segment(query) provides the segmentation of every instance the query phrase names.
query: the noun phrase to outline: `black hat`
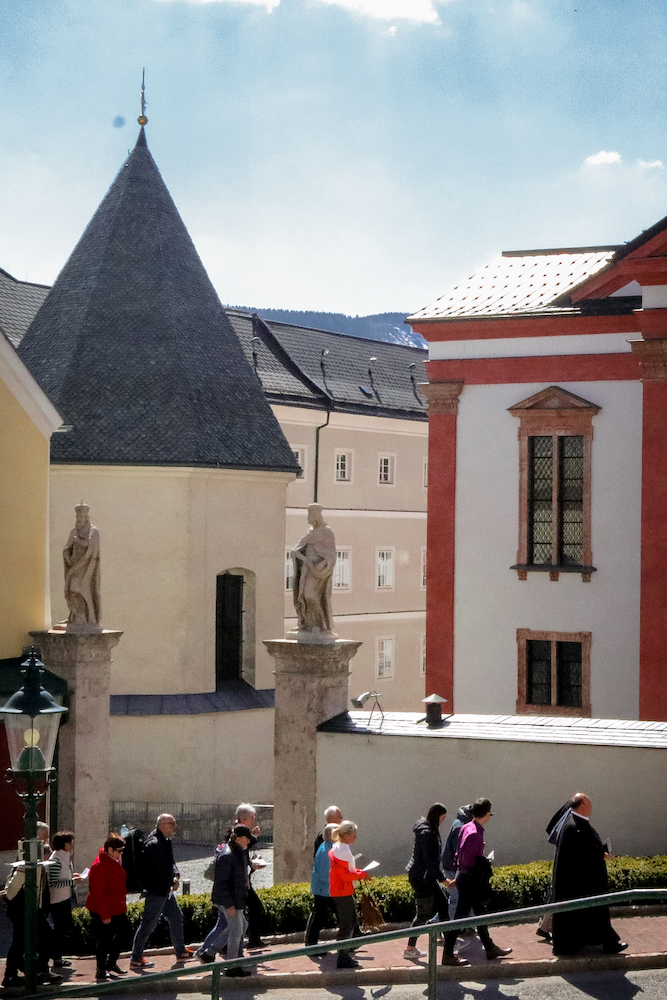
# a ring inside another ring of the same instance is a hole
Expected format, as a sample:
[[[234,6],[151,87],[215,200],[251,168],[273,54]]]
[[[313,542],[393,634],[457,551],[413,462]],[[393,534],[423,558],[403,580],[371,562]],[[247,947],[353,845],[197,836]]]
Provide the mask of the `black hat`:
[[[250,829],[248,826],[241,824],[234,826],[233,833],[234,838],[243,837],[250,839],[252,838],[252,834]]]

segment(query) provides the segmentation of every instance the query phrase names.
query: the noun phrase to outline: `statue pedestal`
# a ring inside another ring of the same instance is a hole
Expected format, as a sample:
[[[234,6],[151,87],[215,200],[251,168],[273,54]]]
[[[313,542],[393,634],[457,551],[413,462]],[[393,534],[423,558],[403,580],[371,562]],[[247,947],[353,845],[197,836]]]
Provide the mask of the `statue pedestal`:
[[[276,883],[309,880],[312,866],[312,848],[321,823],[317,813],[316,727],[322,722],[347,710],[349,662],[361,645],[360,641],[338,639],[330,644],[308,644],[291,639],[265,640],[264,645],[275,661],[274,828],[274,879]]]
[[[69,711],[66,723],[60,726],[58,762],[58,828],[64,830],[72,829],[76,834],[75,855],[75,870],[81,871],[93,862],[108,833],[109,795],[109,769],[115,764],[110,758],[109,740],[110,682],[111,651],[119,642],[122,632],[105,630],[98,633],[71,633],[55,630],[30,632],[45,665],[67,681],[69,692]]]

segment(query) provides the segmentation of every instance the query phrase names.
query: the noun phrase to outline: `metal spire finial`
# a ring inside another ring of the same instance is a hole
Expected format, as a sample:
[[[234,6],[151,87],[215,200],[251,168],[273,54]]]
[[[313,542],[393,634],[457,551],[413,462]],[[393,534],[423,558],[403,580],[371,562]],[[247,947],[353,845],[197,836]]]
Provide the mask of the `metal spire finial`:
[[[137,120],[142,128],[147,124],[148,120],[145,114],[146,103],[145,98],[145,67],[142,70],[141,105],[141,113]]]

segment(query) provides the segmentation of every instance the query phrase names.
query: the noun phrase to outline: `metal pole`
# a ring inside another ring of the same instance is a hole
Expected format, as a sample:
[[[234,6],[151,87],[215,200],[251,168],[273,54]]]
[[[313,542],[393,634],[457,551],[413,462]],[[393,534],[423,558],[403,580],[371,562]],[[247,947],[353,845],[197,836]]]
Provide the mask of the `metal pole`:
[[[221,964],[217,962],[212,971],[211,996],[212,1000],[219,1000],[220,994],[220,986]]]
[[[35,775],[29,772],[27,778],[27,793],[24,799],[25,811],[25,834],[23,844],[23,857],[25,865],[24,899],[25,919],[25,992],[27,996],[35,994],[37,987],[37,885],[38,863],[37,816],[37,805],[40,796],[35,793]]]
[[[428,988],[427,992],[428,1000],[436,1000],[437,978],[437,946],[438,930],[430,930],[428,940]]]

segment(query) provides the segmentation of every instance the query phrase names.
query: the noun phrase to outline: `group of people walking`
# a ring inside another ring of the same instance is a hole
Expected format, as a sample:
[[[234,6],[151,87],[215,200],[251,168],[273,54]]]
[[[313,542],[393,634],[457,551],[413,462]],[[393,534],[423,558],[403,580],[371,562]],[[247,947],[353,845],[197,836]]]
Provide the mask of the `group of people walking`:
[[[415,930],[431,921],[442,922],[485,914],[491,894],[492,861],[487,857],[484,839],[485,827],[493,816],[490,799],[483,797],[459,809],[443,846],[441,830],[448,811],[441,802],[434,803],[413,827],[414,845],[406,870],[415,898],[416,911],[412,926]],[[311,882],[313,904],[305,935],[305,945],[316,945],[332,906],[338,919],[338,940],[347,940],[360,934],[353,893],[355,881],[371,877],[367,871],[358,869],[350,845],[356,840],[357,826],[344,819],[338,806],[330,806],[325,812],[326,825],[316,840]],[[607,893],[606,849],[590,821],[592,802],[585,793],[576,793],[554,816],[546,829],[551,843],[557,846],[549,901],[554,902]],[[601,945],[604,953],[616,954],[628,948],[611,926],[608,906],[557,913],[541,921],[536,932],[553,944],[554,955],[572,955],[588,945]],[[512,953],[512,948],[502,948],[494,942],[487,927],[481,920],[476,930],[488,960],[502,959]],[[458,930],[444,931],[443,966],[464,966],[470,964],[464,956],[455,952]],[[417,948],[418,934],[409,936],[403,957],[417,960],[427,955]],[[338,968],[359,967],[350,951],[338,951]]]
[[[218,910],[217,922],[193,957],[185,948],[182,913],[176,898],[180,874],[174,858],[172,839],[177,825],[173,815],[162,813],[143,845],[141,861],[144,903],[143,917],[134,937],[129,968],[138,971],[154,966],[142,953],[162,914],[167,919],[177,962],[196,957],[203,965],[214,961],[218,953],[230,960],[242,956],[246,931],[250,948],[262,946],[259,930],[263,909],[250,881],[255,865],[249,853],[261,833],[252,804],[240,804],[225,842],[215,850],[212,901]],[[490,895],[491,862],[485,853],[484,830],[493,815],[490,799],[483,797],[459,809],[443,846],[441,829],[448,812],[441,802],[434,803],[413,828],[414,847],[406,869],[417,909],[411,927],[484,914]],[[326,824],[315,841],[311,885],[313,903],[305,934],[306,945],[315,945],[333,907],[338,925],[338,940],[347,941],[361,936],[354,895],[355,883],[372,877],[368,870],[358,869],[352,848],[359,830],[335,805],[325,811]],[[556,850],[550,898],[552,902],[602,894],[608,891],[606,864],[609,853],[591,824],[592,802],[585,793],[576,793],[550,820],[546,833]],[[62,954],[72,926],[72,893],[82,875],[73,871],[74,832],[61,830],[49,841],[48,826],[38,823],[38,834],[50,863],[38,886],[38,982],[51,985],[62,981],[61,969],[72,964]],[[126,871],[122,861],[127,841],[118,833],[110,833],[90,868],[86,906],[91,915],[95,946],[97,980],[103,981],[128,972],[117,964],[129,935]],[[557,913],[542,919],[536,932],[552,944],[555,955],[572,955],[587,945],[601,945],[605,953],[618,953],[628,948],[612,927],[607,906]],[[4,987],[20,986],[24,963],[25,894],[21,881],[7,888],[8,914],[15,930],[2,983]],[[467,958],[455,952],[458,931],[445,929],[442,965],[468,966]],[[496,945],[482,921],[476,929],[488,959],[504,958],[513,950]],[[338,949],[337,968],[358,968],[353,948]],[[418,960],[426,955],[417,948],[418,935],[409,936],[403,957]],[[249,969],[231,968],[226,975],[237,977],[251,975]]]

